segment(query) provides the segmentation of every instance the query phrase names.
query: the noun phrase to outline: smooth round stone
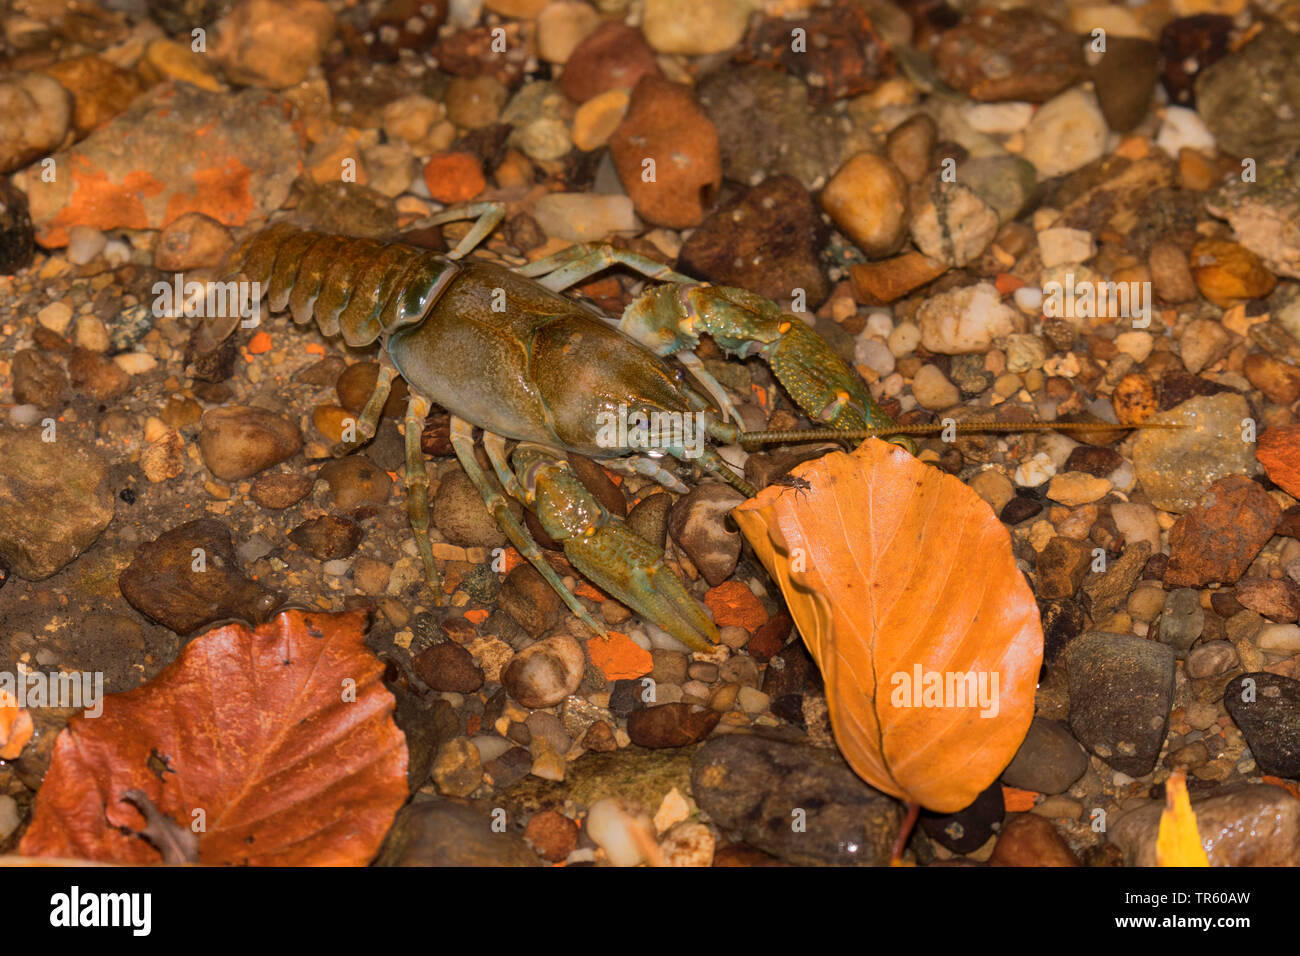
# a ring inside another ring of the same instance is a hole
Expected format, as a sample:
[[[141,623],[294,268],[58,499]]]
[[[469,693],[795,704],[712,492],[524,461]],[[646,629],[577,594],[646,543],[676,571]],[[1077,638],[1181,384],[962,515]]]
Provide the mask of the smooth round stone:
[[[518,652],[504,670],[501,681],[513,698],[525,707],[538,708],[553,706],[574,692],[581,683],[585,672],[586,659],[582,648],[574,638],[561,634],[538,641]]]
[[[1209,677],[1229,672],[1237,665],[1238,657],[1236,650],[1228,641],[1210,641],[1196,647],[1188,654],[1185,664],[1185,670],[1188,676],[1195,679]]]
[[[918,371],[913,382],[913,396],[922,407],[932,410],[940,410],[952,407],[960,402],[960,393],[957,387],[945,377],[938,367],[926,364]]]
[[[69,261],[75,265],[84,265],[94,260],[104,249],[108,240],[102,231],[85,226],[74,226],[69,228],[69,244],[66,251],[66,255]]]
[[[1256,645],[1262,650],[1291,654],[1300,652],[1300,626],[1293,624],[1268,624],[1261,628],[1255,639]]]
[[[1177,160],[1182,148],[1192,148],[1213,156],[1216,151],[1217,146],[1215,137],[1195,110],[1172,105],[1165,107],[1164,118],[1156,137],[1156,145]]]
[[[11,423],[21,426],[27,426],[32,425],[39,421],[41,416],[41,410],[35,405],[27,404],[13,406],[9,411],[9,416]]]
[[[651,838],[649,829],[644,821],[631,814],[616,797],[605,797],[590,805],[584,825],[588,836],[604,850],[611,863],[616,866],[636,866],[644,859],[643,848]]]
[[[882,339],[888,339],[895,327],[892,316],[889,312],[881,311],[873,311],[868,315],[865,330],[865,335],[878,337]]]
[[[881,377],[887,376],[894,371],[896,362],[895,357],[886,343],[877,338],[859,338],[855,345],[854,360],[855,364],[867,367]]]
[[[1022,157],[1033,164],[1043,180],[1075,171],[1104,155],[1109,128],[1093,93],[1076,86],[1057,96],[1039,108],[1025,130]]]
[[[903,357],[913,352],[920,343],[921,339],[921,333],[919,327],[911,322],[903,322],[894,328],[888,337],[888,344],[891,352],[897,358]]]

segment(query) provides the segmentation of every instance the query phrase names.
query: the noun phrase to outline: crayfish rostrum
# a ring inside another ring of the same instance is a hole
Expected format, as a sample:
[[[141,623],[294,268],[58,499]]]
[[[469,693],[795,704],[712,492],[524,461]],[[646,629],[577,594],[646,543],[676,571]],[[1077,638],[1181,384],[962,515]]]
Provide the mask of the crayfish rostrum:
[[[279,224],[249,237],[235,252],[231,268],[267,290],[270,311],[289,309],[296,323],[317,322],[321,331],[357,348],[380,342],[380,375],[356,425],[355,441],[334,447],[335,455],[347,454],[372,439],[395,375],[406,379],[410,393],[405,419],[408,514],[430,587],[441,598],[429,536],[428,482],[420,441],[423,422],[435,402],[451,413],[451,443],[462,466],[509,539],[580,619],[599,634],[605,633],[545,560],[538,545],[481,468],[475,454],[473,429],[479,426],[488,460],[505,491],[530,508],[576,569],[601,588],[692,648],[703,649],[719,640],[714,623],[665,562],[662,549],[638,537],[571,474],[564,455],[574,452],[598,459],[610,470],[647,476],[675,492],[688,490],[665,462],[676,458],[752,497],[756,491],[710,447],[691,442],[683,429],[661,429],[651,447],[643,439],[645,422],[694,420],[715,443],[805,441],[880,434],[911,447],[902,434],[936,430],[939,426],[899,427],[880,409],[857,374],[799,318],[783,314],[774,302],[745,290],[702,283],[633,252],[581,244],[517,269],[464,257],[504,219],[504,208],[497,203],[481,203],[440,212],[426,221],[429,225],[474,218],[472,229],[445,255],[408,245],[321,234]],[[693,351],[704,334],[735,358],[761,357],[790,396],[819,428],[793,432],[745,432],[730,400]],[[616,321],[560,293],[615,263],[659,282],[637,296]],[[636,427],[610,429],[612,418],[631,419]]]

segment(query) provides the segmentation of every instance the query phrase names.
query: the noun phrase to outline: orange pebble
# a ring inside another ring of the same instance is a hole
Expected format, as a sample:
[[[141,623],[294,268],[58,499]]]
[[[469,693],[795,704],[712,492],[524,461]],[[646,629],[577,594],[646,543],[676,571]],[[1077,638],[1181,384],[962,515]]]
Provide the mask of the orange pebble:
[[[1002,789],[1005,808],[1008,812],[1028,812],[1035,805],[1038,794],[1033,791],[1025,790],[1003,785]]]
[[[247,347],[249,352],[254,355],[263,354],[270,351],[272,347],[272,338],[270,334],[264,331],[258,331],[250,340]]]
[[[1121,140],[1115,151],[1115,155],[1132,160],[1140,160],[1150,154],[1150,143],[1144,136],[1130,135]]]
[[[486,181],[478,158],[469,152],[452,151],[434,154],[425,166],[423,174],[426,185],[432,198],[442,203],[456,203],[468,201],[481,193],[486,186]]]
[[[598,602],[603,602],[607,599],[603,593],[585,582],[579,582],[574,592],[577,596]]]
[[[1026,285],[1024,281],[1008,273],[1000,273],[996,276],[995,285],[1000,295],[1004,296],[1013,293],[1020,288]]]
[[[587,653],[593,664],[599,668],[609,680],[632,679],[646,675],[654,668],[650,652],[642,648],[621,632],[609,631],[609,639],[594,638],[587,643]]]
[[[463,616],[472,623],[477,626],[482,624],[490,615],[486,609],[472,609],[464,612]]]
[[[744,628],[752,634],[767,621],[769,615],[753,592],[744,583],[737,581],[728,581],[707,591],[704,601],[713,614],[714,620],[718,627],[737,626]]]

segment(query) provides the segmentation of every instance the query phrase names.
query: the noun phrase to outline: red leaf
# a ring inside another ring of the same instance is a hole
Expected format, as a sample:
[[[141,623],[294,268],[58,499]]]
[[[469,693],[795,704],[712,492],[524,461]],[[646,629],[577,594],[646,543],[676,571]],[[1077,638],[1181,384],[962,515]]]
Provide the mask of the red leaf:
[[[145,686],[105,698],[100,718],[75,717],[58,738],[50,768],[38,793],[32,823],[20,846],[22,854],[132,863],[159,862],[161,853],[138,834],[151,824],[125,795],[139,789],[164,815],[183,827],[198,830],[200,863],[262,865],[364,865],[373,857],[407,795],[405,738],[393,722],[394,699],[380,681],[383,666],[364,645],[365,612],[330,615],[288,610],[254,631],[240,624],[217,628],[189,643],[177,660]]]

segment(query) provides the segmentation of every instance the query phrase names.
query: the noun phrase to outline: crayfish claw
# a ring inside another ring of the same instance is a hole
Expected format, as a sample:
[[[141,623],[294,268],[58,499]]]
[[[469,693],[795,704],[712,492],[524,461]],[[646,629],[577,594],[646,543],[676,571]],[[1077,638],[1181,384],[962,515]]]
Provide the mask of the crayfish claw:
[[[720,640],[715,624],[666,563],[663,550],[634,533],[621,519],[609,513],[570,471],[567,463],[557,460],[543,447],[525,444],[516,449],[513,459],[514,468],[546,533],[562,544],[567,558],[576,570],[604,591],[694,650],[706,650]]]
[[[625,311],[618,327],[659,355],[691,355],[684,363],[712,394],[716,385],[690,353],[705,333],[725,352],[737,358],[762,357],[793,401],[814,420],[836,429],[861,429],[892,422],[853,368],[800,318],[784,314],[774,301],[744,289],[698,283],[682,283],[658,287],[640,295]],[[899,442],[916,450],[908,438]]]

